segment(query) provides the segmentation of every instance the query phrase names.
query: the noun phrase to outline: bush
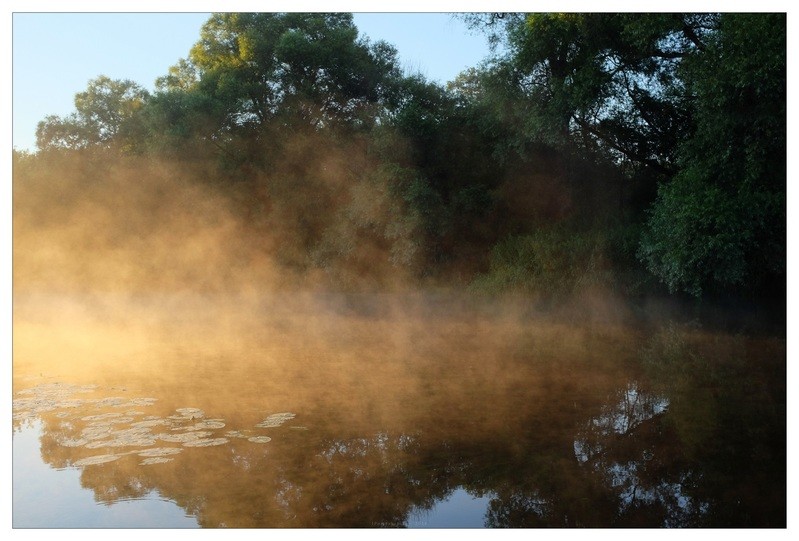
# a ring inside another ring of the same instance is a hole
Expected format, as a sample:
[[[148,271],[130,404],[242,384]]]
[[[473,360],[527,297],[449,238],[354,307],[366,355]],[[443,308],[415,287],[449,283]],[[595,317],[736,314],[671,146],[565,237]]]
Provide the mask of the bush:
[[[547,298],[575,294],[585,290],[614,287],[614,271],[607,255],[609,246],[607,234],[594,232],[578,233],[562,229],[542,229],[531,234],[510,237],[494,246],[491,255],[489,272],[477,278],[471,286],[475,291],[488,293],[521,292]]]

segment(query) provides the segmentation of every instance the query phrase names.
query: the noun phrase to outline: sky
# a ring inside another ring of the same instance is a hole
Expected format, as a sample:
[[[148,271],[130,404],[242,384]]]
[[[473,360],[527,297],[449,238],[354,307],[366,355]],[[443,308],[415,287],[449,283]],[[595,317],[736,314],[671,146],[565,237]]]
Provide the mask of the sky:
[[[13,13],[12,59],[13,148],[34,151],[36,124],[49,114],[64,116],[74,111],[74,95],[86,89],[88,81],[103,74],[113,79],[130,79],[152,92],[157,77],[167,74],[169,67],[188,55],[190,48],[198,39],[201,26],[209,17],[209,13]],[[466,68],[478,65],[489,53],[486,37],[469,30],[463,22],[446,13],[355,13],[354,21],[359,33],[373,41],[384,40],[397,47],[402,67],[409,71],[421,73],[431,80],[446,83]]]
[[[529,9],[529,2],[498,0],[494,2],[466,0],[457,2],[436,0],[396,2],[392,0],[382,2],[346,1],[323,2],[306,0],[260,2],[232,0],[226,2],[202,0],[188,2],[140,0],[136,2],[120,0],[112,4],[93,1],[10,0],[9,23],[11,27],[11,90],[12,146],[19,150],[35,150],[35,126],[48,115],[64,116],[74,111],[74,95],[85,90],[89,81],[102,74],[115,79],[130,79],[151,91],[156,78],[167,73],[169,67],[186,56],[199,37],[199,30],[211,11],[276,11],[282,9],[297,11],[349,11],[355,13],[355,23],[361,33],[374,41],[383,39],[396,47],[403,67],[441,83],[449,81],[466,68],[478,65],[490,53],[485,36],[469,30],[463,22],[452,17],[452,11],[509,11]],[[597,10],[597,4],[570,0],[537,0],[534,8],[578,11]],[[602,10],[647,10],[647,2],[611,2],[602,3]],[[669,9],[703,10],[715,7],[680,1],[669,3]],[[752,7],[756,4],[727,0],[726,9]],[[755,5],[769,9],[773,2]],[[188,6],[195,12],[183,12]],[[650,3],[661,10],[662,5]]]

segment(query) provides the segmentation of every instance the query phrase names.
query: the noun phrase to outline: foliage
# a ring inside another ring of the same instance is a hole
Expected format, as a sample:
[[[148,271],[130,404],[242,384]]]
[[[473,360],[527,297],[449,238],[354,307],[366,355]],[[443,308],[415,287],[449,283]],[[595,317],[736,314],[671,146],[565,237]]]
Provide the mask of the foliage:
[[[701,39],[714,25],[714,16],[657,14],[509,14],[501,20],[505,28],[507,52],[496,65],[495,73],[505,79],[509,92],[535,121],[526,123],[524,129],[529,137],[556,145],[577,145],[588,151],[603,151],[635,166],[649,166],[667,174],[672,168],[675,144],[687,128],[688,112],[678,92],[679,86],[675,73],[680,61],[702,45]],[[499,19],[476,20],[472,17],[473,24],[499,25]]]
[[[76,112],[63,118],[52,115],[40,122],[37,128],[37,147],[42,150],[63,149],[81,149],[96,146],[108,147],[115,146],[126,152],[137,150],[144,135],[144,130],[141,113],[149,97],[149,93],[131,80],[112,80],[104,75],[89,81],[86,91],[76,94],[75,99]]]
[[[752,293],[781,294],[768,284],[784,282],[785,252],[785,17],[781,14],[543,14],[469,16],[475,26],[485,25],[506,40],[507,52],[496,61],[490,76],[505,95],[504,118],[515,118],[517,148],[528,148],[535,141],[561,148],[567,157],[577,153],[611,158],[627,173],[643,178],[645,169],[657,173],[658,194],[649,211],[639,255],[647,268],[673,291],[686,291],[698,297],[706,292],[722,293],[749,285]]]
[[[499,243],[491,250],[490,271],[476,280],[472,287],[478,291],[493,293],[515,292],[532,294],[546,298],[558,298],[583,292],[593,288],[613,288],[613,273],[607,253],[608,247],[607,240],[603,235],[588,233],[578,233],[561,228],[537,231],[531,234],[510,237]]]
[[[784,281],[785,261],[785,103],[785,20],[783,15],[762,16],[729,14],[722,16],[720,30],[708,42],[706,50],[686,63],[683,73],[687,88],[697,103],[694,134],[680,145],[680,170],[671,184],[662,186],[648,220],[648,232],[642,245],[641,256],[651,270],[673,290],[684,290],[698,296],[708,289],[726,289],[739,286],[761,287],[772,281]]]
[[[780,295],[785,273],[785,182],[786,172],[785,15],[776,14],[670,14],[592,13],[472,14],[462,16],[500,44],[493,58],[443,85],[401,71],[395,47],[360,37],[349,13],[217,13],[208,18],[193,49],[158,79],[152,95],[130,81],[97,77],[75,98],[76,112],[65,117],[47,116],[37,127],[37,145],[44,153],[95,156],[103,164],[128,153],[190,165],[215,163],[203,180],[227,191],[281,264],[302,272],[323,272],[334,281],[356,283],[359,277],[395,273],[404,277],[475,282],[475,289],[560,295],[598,286],[632,295],[652,286],[643,269],[673,291],[697,295],[736,293]],[[14,155],[16,167],[35,167],[36,160]]]
[[[233,129],[262,124],[277,117],[289,118],[315,127],[339,123],[355,123],[366,120],[362,111],[390,96],[390,78],[397,75],[396,51],[385,43],[371,44],[358,38],[351,14],[253,13],[214,14],[202,28],[200,39],[192,49],[188,61],[176,66],[167,82],[169,88],[183,87],[194,76],[198,89],[226,105],[228,114],[223,129]]]

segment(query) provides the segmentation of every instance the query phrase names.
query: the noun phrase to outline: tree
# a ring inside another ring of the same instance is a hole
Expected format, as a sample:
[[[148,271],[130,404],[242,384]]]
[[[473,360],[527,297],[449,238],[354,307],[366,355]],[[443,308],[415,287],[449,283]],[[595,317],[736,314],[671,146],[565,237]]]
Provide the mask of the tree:
[[[786,229],[785,189],[786,185],[786,25],[784,14],[723,14],[720,19],[719,31],[709,37],[704,49],[688,59],[680,72],[695,106],[695,130],[679,146],[679,172],[671,183],[662,185],[648,220],[648,230],[641,247],[641,256],[649,268],[673,290],[684,290],[698,296],[707,290],[746,286],[753,292],[765,287],[778,289],[784,281]]]
[[[785,280],[785,15],[778,14],[599,14],[514,14],[469,17],[474,26],[484,26],[507,41],[507,52],[495,58],[492,75],[506,96],[502,115],[515,121],[519,149],[539,140],[562,150],[562,162],[570,167],[577,153],[608,156],[632,178],[648,178],[657,183],[657,199],[638,203],[650,206],[638,256],[648,269],[673,291],[685,291],[697,296],[713,291],[729,291],[746,286],[755,293]]]
[[[508,52],[497,61],[495,71],[506,78],[530,121],[524,127],[534,139],[562,146],[576,145],[586,150],[599,150],[636,167],[647,166],[667,175],[672,175],[676,144],[687,129],[690,112],[682,98],[676,72],[682,60],[704,45],[702,40],[715,28],[716,17],[712,15],[642,14],[576,14],[538,13],[470,18],[472,25],[504,26]]]
[[[131,80],[113,80],[105,75],[89,81],[86,91],[76,94],[75,101],[76,111],[64,118],[53,115],[47,117],[37,126],[37,147],[42,150],[58,148],[65,149],[76,149],[92,147],[108,147],[115,146],[124,151],[133,151],[140,147],[144,133],[141,112],[149,97],[149,93]]]
[[[373,45],[359,38],[351,14],[263,13],[224,13],[213,15],[203,26],[200,39],[190,52],[189,59],[178,64],[162,82],[169,90],[195,88],[225,105],[227,113],[222,130],[255,129],[279,118],[285,118],[315,127],[333,124],[367,122],[375,115],[368,109],[389,97],[392,78],[398,76],[396,50],[382,42]]]

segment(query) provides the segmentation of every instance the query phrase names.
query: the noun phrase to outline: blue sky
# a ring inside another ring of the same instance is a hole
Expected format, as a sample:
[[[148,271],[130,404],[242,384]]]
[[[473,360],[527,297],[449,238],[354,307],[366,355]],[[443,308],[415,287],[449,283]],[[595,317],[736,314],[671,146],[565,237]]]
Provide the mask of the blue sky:
[[[167,73],[169,67],[188,54],[190,47],[198,40],[200,27],[208,18],[208,13],[14,13],[13,18],[12,52],[13,120],[13,147],[22,150],[34,150],[36,124],[48,114],[65,115],[74,110],[74,96],[85,89],[89,80],[102,74],[115,79],[131,79],[151,91],[156,78]],[[403,67],[443,83],[450,80],[467,67],[475,66],[489,54],[485,36],[473,33],[459,20],[446,13],[355,13],[355,23],[361,33],[374,41],[382,39],[397,47]]]

